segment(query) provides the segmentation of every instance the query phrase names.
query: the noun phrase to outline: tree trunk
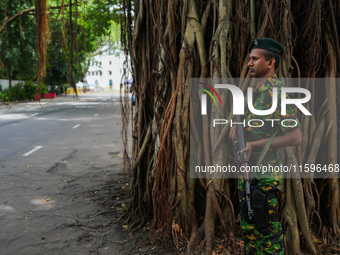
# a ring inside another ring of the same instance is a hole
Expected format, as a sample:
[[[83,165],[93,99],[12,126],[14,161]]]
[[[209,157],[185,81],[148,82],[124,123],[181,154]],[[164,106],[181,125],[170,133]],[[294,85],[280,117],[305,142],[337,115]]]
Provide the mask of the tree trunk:
[[[211,119],[200,116],[189,106],[191,93],[196,93],[196,86],[190,78],[241,78],[240,88],[244,91],[250,86],[248,68],[247,47],[253,38],[270,37],[282,43],[286,50],[278,70],[279,78],[308,77],[308,81],[300,79],[297,86],[311,90],[312,98],[304,106],[312,113],[311,117],[298,113],[303,133],[303,143],[301,149],[286,148],[283,152],[283,158],[286,165],[337,164],[339,157],[337,147],[338,136],[337,95],[339,85],[332,79],[327,80],[327,87],[316,86],[315,77],[339,77],[337,58],[338,50],[339,14],[340,2],[318,0],[310,2],[306,10],[304,1],[299,0],[293,4],[290,0],[268,1],[253,1],[232,0],[222,1],[174,0],[170,1],[158,0],[152,4],[144,0],[134,1],[134,30],[126,34],[130,39],[125,43],[126,53],[131,44],[131,63],[137,98],[136,112],[132,119],[135,137],[134,161],[131,200],[128,216],[136,221],[141,219],[152,220],[152,234],[161,240],[164,246],[179,249],[187,243],[188,253],[194,252],[200,241],[204,238],[205,252],[210,255],[217,251],[216,238],[224,236],[222,245],[236,247],[235,239],[240,230],[236,223],[238,216],[237,179],[217,179],[202,175],[197,179],[190,177],[190,157],[194,158],[198,165],[208,165],[219,158],[224,165],[233,165],[233,143],[228,139],[229,125],[213,129],[209,125]],[[339,181],[335,178],[320,180],[313,174],[296,174],[283,181],[282,220],[286,236],[288,250],[300,255],[306,250],[312,254],[317,254],[314,240],[322,240],[321,252],[327,252],[332,240],[339,234]],[[220,111],[225,118],[231,120],[231,102],[228,94],[222,93],[221,98],[227,107],[221,109],[208,106],[207,111],[212,115]],[[129,28],[132,22],[126,14],[123,30]],[[198,126],[202,126],[207,136],[202,137]],[[327,140],[327,151],[324,145]],[[331,228],[325,228],[330,223]]]
[[[9,61],[7,68],[8,76],[9,84],[9,88],[13,87],[12,86],[12,81],[11,68],[11,64]]]

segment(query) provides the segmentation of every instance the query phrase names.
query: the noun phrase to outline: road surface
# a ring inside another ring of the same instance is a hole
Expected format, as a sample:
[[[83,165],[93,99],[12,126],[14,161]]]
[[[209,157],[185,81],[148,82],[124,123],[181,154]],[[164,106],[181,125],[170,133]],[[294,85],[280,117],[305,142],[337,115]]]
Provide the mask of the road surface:
[[[129,184],[124,182],[122,178],[117,177],[121,171],[122,152],[121,129],[121,113],[119,99],[119,94],[93,94],[89,95],[80,95],[78,100],[74,99],[72,95],[51,99],[42,100],[40,104],[36,102],[17,103],[8,106],[0,105],[0,247],[0,254],[4,255],[75,254],[83,255],[90,254],[119,254],[119,246],[120,238],[116,231],[122,226],[114,225],[108,208],[103,208],[104,200],[120,200],[119,196],[114,198],[115,190],[124,188]]]

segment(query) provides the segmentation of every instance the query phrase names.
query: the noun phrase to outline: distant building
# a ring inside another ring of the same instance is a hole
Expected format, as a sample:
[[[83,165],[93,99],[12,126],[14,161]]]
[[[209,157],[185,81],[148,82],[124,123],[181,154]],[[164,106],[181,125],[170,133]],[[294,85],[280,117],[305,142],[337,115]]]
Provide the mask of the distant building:
[[[105,89],[111,88],[118,91],[120,89],[120,85],[123,72],[123,64],[125,60],[125,57],[123,53],[121,53],[117,56],[114,52],[110,50],[105,51],[104,52],[102,48],[103,53],[95,56],[88,60],[89,68],[87,72],[83,83],[78,83],[77,86],[79,87],[86,86],[90,89],[101,88]]]

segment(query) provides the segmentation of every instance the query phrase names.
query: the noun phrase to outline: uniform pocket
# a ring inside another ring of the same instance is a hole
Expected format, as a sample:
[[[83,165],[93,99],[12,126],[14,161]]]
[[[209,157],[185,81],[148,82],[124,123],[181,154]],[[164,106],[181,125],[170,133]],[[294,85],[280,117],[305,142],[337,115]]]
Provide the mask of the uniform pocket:
[[[254,222],[255,228],[264,228],[268,226],[269,222],[268,203],[267,201],[268,199],[264,191],[263,192],[260,188],[256,187],[254,190],[252,197],[252,204],[254,212]]]

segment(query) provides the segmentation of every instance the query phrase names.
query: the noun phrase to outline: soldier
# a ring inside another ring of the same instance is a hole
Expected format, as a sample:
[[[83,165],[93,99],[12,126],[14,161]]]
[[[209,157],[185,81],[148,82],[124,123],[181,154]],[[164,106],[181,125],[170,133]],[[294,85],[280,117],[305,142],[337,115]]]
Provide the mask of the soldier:
[[[270,38],[254,39],[248,49],[250,59],[248,63],[249,70],[251,77],[256,78],[256,88],[253,88],[253,102],[254,108],[259,110],[270,109],[272,104],[272,91],[273,87],[277,87],[278,91],[277,95],[278,99],[277,109],[271,115],[261,116],[255,115],[247,109],[244,116],[246,124],[251,119],[261,119],[265,124],[261,127],[255,127],[246,126],[245,131],[246,146],[242,151],[247,152],[249,165],[256,165],[264,146],[265,146],[272,135],[277,132],[262,162],[262,165],[281,166],[281,161],[278,151],[278,147],[289,146],[297,146],[302,144],[302,134],[299,122],[296,115],[297,109],[287,104],[287,115],[281,116],[281,89],[284,85],[276,75],[276,71],[285,48],[278,42]],[[251,181],[251,201],[254,214],[254,221],[249,221],[247,214],[247,206],[245,202],[245,196],[244,181],[241,177],[238,184],[239,192],[239,197],[241,204],[241,220],[240,222],[245,242],[245,250],[246,254],[284,254],[284,243],[282,227],[279,220],[278,213],[279,205],[276,192],[280,190],[281,173],[272,172],[266,175],[256,175]],[[232,140],[237,140],[236,126],[232,126],[229,136]],[[280,125],[283,119],[296,120],[294,121],[286,121],[284,126]],[[281,120],[273,122],[264,120],[272,119]],[[257,125],[253,121],[252,126]]]

